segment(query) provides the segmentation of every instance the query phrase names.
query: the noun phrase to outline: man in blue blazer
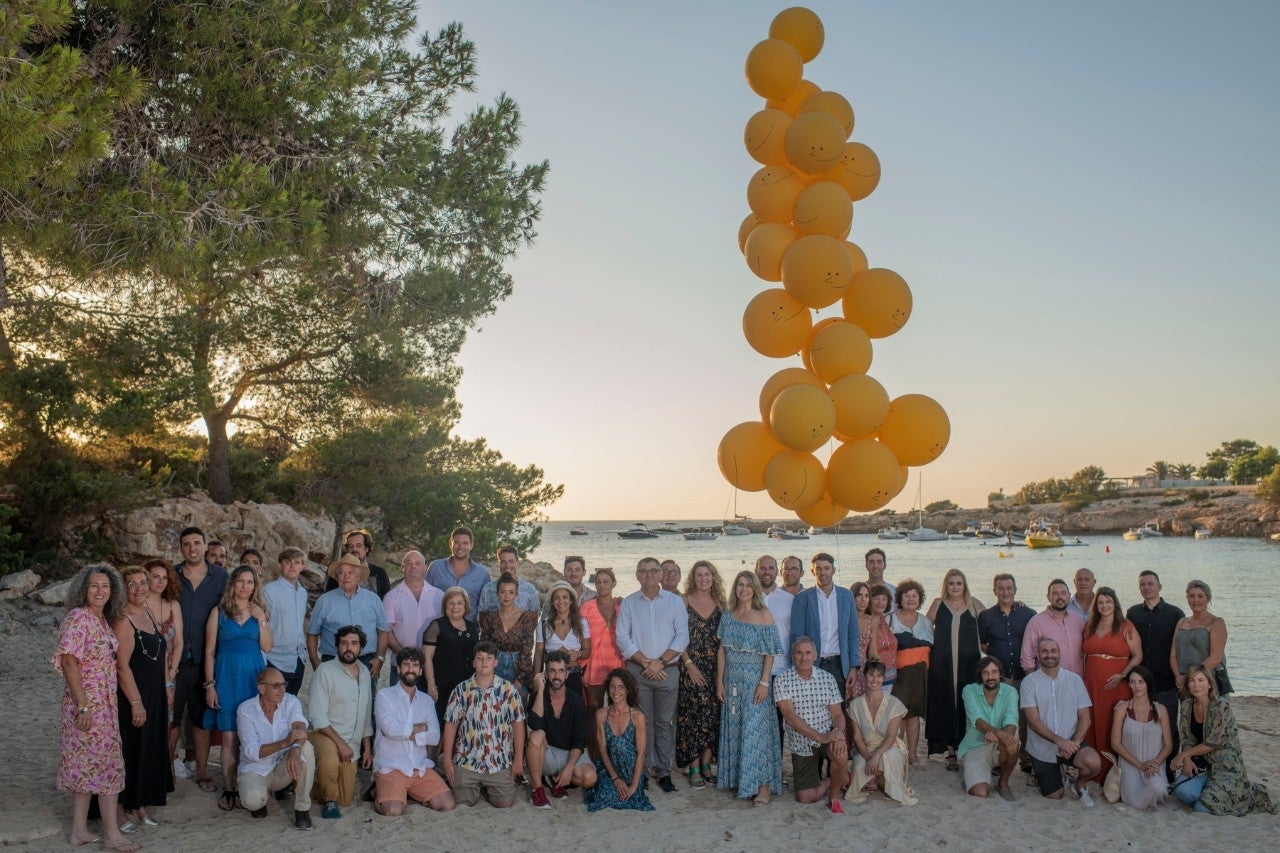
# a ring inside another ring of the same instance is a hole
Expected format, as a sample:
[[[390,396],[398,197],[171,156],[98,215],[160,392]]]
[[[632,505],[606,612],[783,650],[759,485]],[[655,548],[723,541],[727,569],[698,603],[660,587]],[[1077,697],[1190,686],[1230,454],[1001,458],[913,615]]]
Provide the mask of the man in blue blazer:
[[[813,640],[819,652],[818,666],[833,675],[846,691],[852,686],[855,671],[861,666],[860,651],[860,627],[851,590],[834,585],[834,558],[829,554],[821,552],[812,557],[812,570],[817,586],[800,591],[793,600],[790,630],[792,644],[802,636]]]

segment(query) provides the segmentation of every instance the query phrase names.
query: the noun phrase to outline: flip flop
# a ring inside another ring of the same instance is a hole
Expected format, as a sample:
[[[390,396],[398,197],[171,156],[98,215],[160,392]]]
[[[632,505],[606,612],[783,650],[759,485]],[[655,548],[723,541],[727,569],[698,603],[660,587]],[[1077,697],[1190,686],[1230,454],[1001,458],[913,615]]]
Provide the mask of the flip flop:
[[[197,786],[204,792],[214,792],[216,788],[212,779],[207,777],[205,778],[196,779]]]
[[[91,844],[101,843],[101,837],[94,836],[86,840],[77,842],[69,841],[68,843],[72,846],[85,846]]]
[[[100,848],[104,851],[116,851],[119,853],[135,853],[143,848],[141,845],[126,839],[112,846],[107,846],[104,842]]]

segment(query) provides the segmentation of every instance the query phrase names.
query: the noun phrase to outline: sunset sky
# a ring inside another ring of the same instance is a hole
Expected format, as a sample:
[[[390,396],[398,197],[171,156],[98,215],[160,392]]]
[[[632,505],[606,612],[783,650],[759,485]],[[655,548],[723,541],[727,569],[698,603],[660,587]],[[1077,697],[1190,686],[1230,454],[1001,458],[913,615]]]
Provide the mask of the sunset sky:
[[[804,76],[847,97],[857,114],[853,139],[869,144],[883,164],[880,187],[856,206],[851,238],[872,264],[898,271],[915,297],[910,323],[897,335],[876,342],[870,373],[893,395],[924,393],[945,406],[953,425],[950,446],[938,462],[913,471],[910,486],[889,506],[908,510],[922,469],[924,498],[976,506],[1001,487],[1007,490],[1096,463],[1114,476],[1140,474],[1154,460],[1203,463],[1205,452],[1232,438],[1280,442],[1280,4],[1171,2],[817,2],[808,4],[823,19],[827,38]],[[461,436],[483,437],[516,464],[538,464],[566,496],[547,511],[553,519],[721,518],[733,493],[716,468],[716,444],[731,425],[757,417],[758,388],[774,371],[800,361],[767,359],[748,347],[740,330],[743,307],[766,284],[749,271],[735,243],[755,165],[741,143],[745,120],[764,105],[744,82],[743,59],[785,4],[760,2],[516,3],[495,0],[421,3],[420,20],[430,30],[460,20],[478,49],[478,89],[460,108],[507,91],[524,114],[522,161],[551,161],[538,240],[509,265],[516,291],[463,347]],[[739,495],[738,510],[754,517],[786,517],[763,493]]]

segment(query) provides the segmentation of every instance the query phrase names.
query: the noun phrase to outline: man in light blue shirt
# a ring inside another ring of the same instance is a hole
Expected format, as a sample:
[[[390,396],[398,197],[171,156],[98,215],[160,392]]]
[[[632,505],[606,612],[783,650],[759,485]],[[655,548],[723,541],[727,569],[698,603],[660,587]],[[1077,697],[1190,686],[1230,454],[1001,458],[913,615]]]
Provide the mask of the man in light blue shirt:
[[[967,684],[962,692],[967,721],[967,730],[957,749],[957,755],[964,764],[964,779],[967,792],[972,796],[985,798],[989,796],[991,772],[998,764],[1000,773],[997,791],[1007,801],[1015,800],[1008,783],[1019,758],[1020,742],[1018,734],[1019,706],[1019,691],[1002,680],[1003,666],[994,656],[985,656],[977,663],[978,683]]]
[[[263,595],[270,617],[273,645],[267,656],[268,662],[284,673],[287,693],[297,696],[304,676],[304,660],[307,654],[304,627],[307,608],[308,591],[297,581],[306,560],[304,552],[297,547],[289,547],[279,553],[279,577],[263,587]]]
[[[337,579],[339,587],[320,596],[313,610],[307,629],[307,644],[308,654],[313,670],[323,661],[337,656],[336,637],[337,629],[350,625],[360,626],[367,637],[377,637],[376,650],[362,655],[359,659],[370,669],[371,689],[375,694],[389,640],[389,625],[379,596],[360,585],[368,574],[368,568],[353,554],[345,554],[329,567],[329,574]]]
[[[537,612],[542,606],[537,586],[517,576],[519,560],[517,549],[509,544],[504,544],[496,551],[499,568],[499,579],[504,574],[509,574],[517,580],[517,596],[513,606],[524,611]],[[494,612],[500,608],[497,593],[497,580],[489,580],[482,589],[479,597],[478,612]]]
[[[473,561],[470,556],[473,545],[473,535],[469,528],[460,526],[453,530],[450,537],[451,556],[433,561],[428,568],[426,581],[443,592],[454,586],[462,587],[467,593],[470,599],[472,610],[478,613],[481,591],[492,580],[488,570],[483,564]]]
[[[616,633],[617,645],[629,671],[635,676],[639,687],[639,706],[649,720],[646,740],[647,764],[657,776],[657,785],[668,794],[676,789],[669,776],[674,747],[679,678],[677,662],[688,645],[688,614],[682,598],[661,588],[661,567],[657,558],[647,557],[637,563],[636,577],[642,588],[624,599],[620,607]]]

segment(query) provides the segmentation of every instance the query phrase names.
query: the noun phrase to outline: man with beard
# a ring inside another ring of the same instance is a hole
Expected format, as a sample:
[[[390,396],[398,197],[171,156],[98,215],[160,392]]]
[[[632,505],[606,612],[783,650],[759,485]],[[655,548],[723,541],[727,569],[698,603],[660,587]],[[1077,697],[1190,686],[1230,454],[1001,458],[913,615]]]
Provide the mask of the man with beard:
[[[801,581],[803,576],[803,561],[797,556],[791,555],[783,559],[780,572],[782,578],[781,589],[795,597],[803,588]]]
[[[1038,643],[1043,638],[1053,638],[1060,651],[1060,665],[1064,669],[1082,677],[1083,672],[1082,647],[1084,621],[1068,609],[1071,593],[1065,580],[1055,578],[1048,586],[1048,607],[1028,621],[1024,633],[1021,647],[1020,662],[1024,671],[1029,672],[1036,668]]]
[[[884,551],[877,546],[865,553],[864,560],[868,578],[867,583],[869,587],[873,588],[878,585],[883,585],[889,592],[889,604],[886,613],[892,613],[896,606],[895,600],[896,596],[896,585],[888,582],[883,578],[887,565],[887,559]]]
[[[330,820],[341,817],[340,807],[350,807],[355,790],[357,758],[366,771],[372,766],[371,742],[373,734],[371,716],[373,699],[368,670],[359,659],[367,639],[363,630],[357,625],[347,625],[336,631],[337,656],[323,663],[316,669],[310,686],[309,699],[313,730],[309,737],[315,753],[317,765],[312,800],[323,803],[323,817]]]
[[[540,609],[541,603],[538,588],[530,582],[518,577],[519,558],[517,550],[513,545],[505,544],[498,548],[496,555],[499,567],[499,578],[504,574],[510,574],[517,582],[517,595],[514,605],[519,610],[535,612]],[[500,605],[497,593],[498,580],[494,579],[487,582],[482,589],[479,596],[478,612],[488,612],[497,611]]]
[[[585,790],[595,785],[597,776],[594,766],[586,753],[589,727],[586,705],[581,695],[565,689],[570,661],[568,653],[562,649],[555,649],[545,655],[545,672],[534,675],[527,711],[528,737],[526,747],[526,760],[532,787],[531,801],[535,808],[547,809],[551,808],[544,782],[544,772],[549,777],[551,796],[561,800],[567,795],[566,790],[571,784]]]
[[[790,631],[793,644],[801,635],[814,639],[819,656],[817,666],[831,674],[843,688],[846,696],[852,687],[861,663],[860,652],[860,627],[851,590],[834,585],[834,558],[829,554],[820,552],[812,557],[812,571],[817,584],[813,587],[802,591],[793,601]]]
[[[1060,666],[1060,647],[1054,639],[1045,637],[1038,640],[1036,648],[1038,668],[1026,676],[1021,687],[1020,705],[1026,714],[1028,726],[1027,750],[1031,757],[1034,773],[1044,798],[1062,799],[1064,786],[1070,788],[1086,808],[1095,805],[1086,787],[1102,766],[1098,752],[1083,744],[1092,720],[1092,703],[1081,676]],[[1077,778],[1071,785],[1064,782],[1064,771],[1070,768],[1076,769]]]
[[[418,689],[424,666],[423,655],[418,647],[404,647],[396,653],[395,660],[399,678],[398,683],[379,690],[376,703],[377,732],[375,742],[374,774],[376,791],[375,810],[385,816],[401,816],[411,798],[436,811],[448,811],[455,807],[455,799],[428,754],[428,747],[439,743],[441,734],[433,701],[427,693]]]
[[[466,527],[459,526],[450,533],[450,556],[432,561],[427,571],[426,581],[443,592],[454,586],[462,587],[469,595],[472,612],[478,612],[480,594],[484,587],[491,579],[488,569],[482,564],[471,559],[473,544],[472,531]]]
[[[967,792],[972,796],[984,798],[989,796],[992,770],[998,765],[1000,773],[997,791],[1003,799],[1011,801],[1015,798],[1009,787],[1009,780],[1019,757],[1020,743],[1018,736],[1019,695],[1017,690],[1002,680],[1002,664],[995,657],[985,656],[977,663],[978,681],[963,688],[962,695],[967,717],[967,730],[956,752],[964,766],[964,781]]]

